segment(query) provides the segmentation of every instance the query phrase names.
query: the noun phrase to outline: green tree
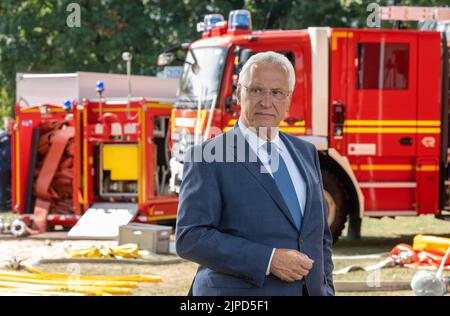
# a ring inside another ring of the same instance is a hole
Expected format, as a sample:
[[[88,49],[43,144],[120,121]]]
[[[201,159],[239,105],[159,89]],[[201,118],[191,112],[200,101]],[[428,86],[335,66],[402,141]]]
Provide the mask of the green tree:
[[[124,73],[126,68],[121,58],[122,51],[130,51],[133,55],[133,74],[151,75],[156,73],[156,60],[159,53],[170,47],[185,41],[190,41],[198,37],[195,24],[200,21],[205,13],[229,11],[233,8],[243,6],[243,1],[211,1],[189,0],[180,1],[148,0],[137,1],[105,0],[94,1],[84,0],[75,1],[81,6],[81,27],[68,27],[65,20],[70,13],[65,10],[72,0],[55,0],[51,1],[33,0],[22,1],[10,0],[2,0],[0,4],[0,99],[4,105],[6,98],[10,109],[14,98],[16,72],[63,72],[90,71]]]

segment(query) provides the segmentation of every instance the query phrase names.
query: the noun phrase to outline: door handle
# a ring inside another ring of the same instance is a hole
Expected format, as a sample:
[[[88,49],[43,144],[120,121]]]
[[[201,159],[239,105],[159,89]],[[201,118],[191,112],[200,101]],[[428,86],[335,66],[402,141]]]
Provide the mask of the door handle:
[[[412,137],[404,137],[399,140],[399,143],[404,146],[411,146],[413,144],[413,140]]]
[[[342,139],[345,119],[345,106],[342,102],[341,100],[336,100],[334,101],[333,102],[333,120],[334,126],[333,133],[334,139]]]

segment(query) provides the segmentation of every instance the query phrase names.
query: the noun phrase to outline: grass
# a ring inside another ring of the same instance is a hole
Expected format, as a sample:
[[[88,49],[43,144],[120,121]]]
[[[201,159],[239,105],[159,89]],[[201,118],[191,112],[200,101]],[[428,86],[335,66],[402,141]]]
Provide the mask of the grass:
[[[362,226],[362,239],[358,241],[350,241],[343,236],[334,246],[333,251],[334,256],[348,256],[390,252],[393,247],[400,243],[412,244],[413,239],[416,234],[425,234],[450,237],[450,222],[439,220],[431,216],[423,216],[419,217],[406,217],[394,219],[390,218],[376,219],[364,218]],[[134,295],[177,295],[184,296],[188,291],[197,268],[196,263],[186,262],[176,264],[149,266],[130,264],[83,264],[79,265],[81,274],[155,274],[162,277],[163,283],[142,283],[133,291]],[[400,267],[381,269],[377,272],[354,271],[344,275],[337,275],[333,278],[337,281],[373,281],[377,279],[384,281],[410,281],[416,271]],[[375,292],[338,292],[337,295],[350,295],[354,296],[367,295],[373,296],[384,295],[390,296],[397,295],[413,295],[412,291],[379,291]],[[364,266],[378,262],[382,259],[365,259],[363,260],[334,260],[335,269],[340,269],[346,266],[355,264]],[[68,265],[52,264],[39,266],[43,271],[67,273]],[[447,270],[446,275],[450,275]]]
[[[333,250],[334,255],[362,255],[375,253],[388,252],[395,246],[400,243],[412,244],[414,236],[418,234],[433,235],[450,238],[450,222],[436,219],[432,216],[418,216],[418,217],[384,218],[380,219],[364,218],[362,224],[362,239],[358,241],[350,241],[344,236],[334,245]]]
[[[392,248],[401,243],[404,243],[412,245],[414,236],[418,234],[441,236],[442,237],[450,237],[450,222],[436,219],[432,216],[418,216],[420,217],[384,218],[380,219],[364,218],[362,225],[362,239],[359,241],[351,241],[344,237],[339,240],[333,247],[333,254],[336,256],[342,256],[361,255],[390,252]],[[382,269],[377,272],[356,271],[343,275],[334,275],[335,281],[370,281],[377,277],[383,281],[410,281],[416,271],[401,267],[394,267]],[[334,260],[335,270],[340,269],[350,265],[359,265],[364,266],[381,261],[381,259],[365,259],[363,260]],[[390,292],[346,292],[336,293],[339,295],[413,295],[412,291],[394,291]],[[450,275],[447,270],[446,275]]]

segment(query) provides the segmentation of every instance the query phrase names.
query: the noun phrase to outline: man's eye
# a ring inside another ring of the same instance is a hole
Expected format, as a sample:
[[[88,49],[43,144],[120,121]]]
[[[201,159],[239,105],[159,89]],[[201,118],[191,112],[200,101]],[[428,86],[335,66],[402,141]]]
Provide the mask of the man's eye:
[[[282,96],[284,94],[283,91],[279,90],[272,90],[272,95],[275,96]]]
[[[261,91],[261,88],[255,87],[250,89],[251,93],[257,94],[261,93],[262,89]]]

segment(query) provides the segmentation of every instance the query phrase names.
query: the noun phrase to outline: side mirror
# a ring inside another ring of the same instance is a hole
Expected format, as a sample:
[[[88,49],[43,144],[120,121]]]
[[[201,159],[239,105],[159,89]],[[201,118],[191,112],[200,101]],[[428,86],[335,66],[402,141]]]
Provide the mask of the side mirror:
[[[170,52],[166,53],[163,53],[158,56],[157,66],[166,66],[171,64],[176,58],[174,53]]]
[[[238,75],[243,66],[254,53],[251,49],[244,48],[239,46],[237,46],[234,50],[235,62],[234,75]]]
[[[239,63],[241,68],[243,68],[242,67],[254,53],[251,49],[242,49],[240,53]]]
[[[240,105],[237,104],[237,100],[231,96],[227,96],[225,99],[225,108],[227,112],[230,112],[234,114],[240,112]]]

